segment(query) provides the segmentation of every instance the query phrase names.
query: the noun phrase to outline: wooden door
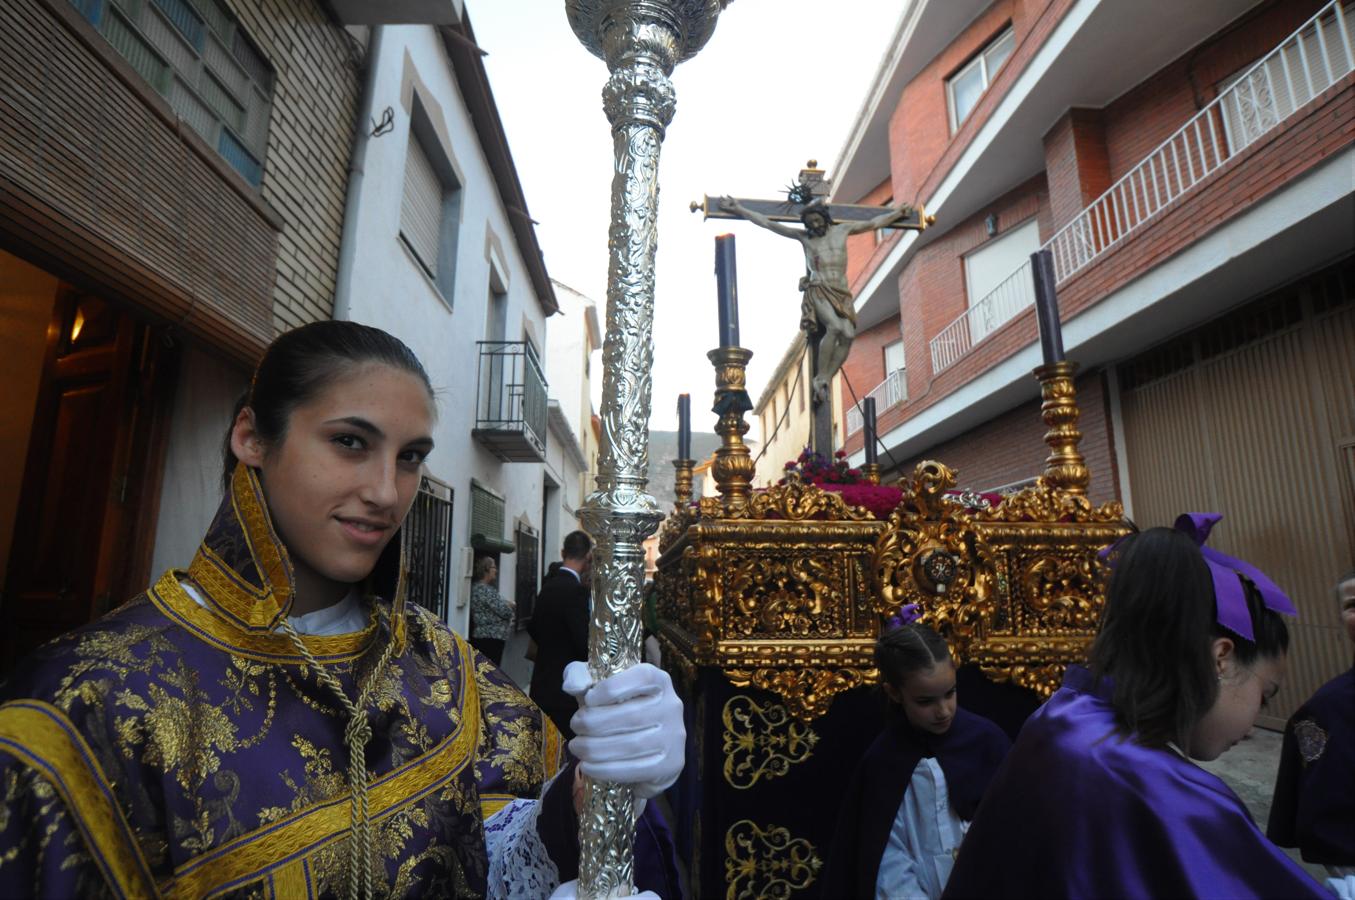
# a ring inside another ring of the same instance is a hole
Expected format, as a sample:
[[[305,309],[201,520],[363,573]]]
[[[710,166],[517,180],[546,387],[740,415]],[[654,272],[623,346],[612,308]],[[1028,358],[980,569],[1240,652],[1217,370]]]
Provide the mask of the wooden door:
[[[4,633],[0,669],[5,669],[37,646],[104,613],[142,587],[128,584],[134,573],[139,577],[141,549],[149,546],[149,536],[134,534],[147,496],[147,464],[155,460],[158,346],[149,328],[96,296],[67,290],[56,302],[32,429],[0,621]]]

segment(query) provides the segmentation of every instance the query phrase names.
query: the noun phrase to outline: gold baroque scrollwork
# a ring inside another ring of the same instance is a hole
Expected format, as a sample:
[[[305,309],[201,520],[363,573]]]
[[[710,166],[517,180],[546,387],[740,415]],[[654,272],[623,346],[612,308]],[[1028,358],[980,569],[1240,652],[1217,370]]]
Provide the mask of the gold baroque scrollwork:
[[[863,520],[873,518],[869,511],[861,507],[848,505],[838,493],[824,490],[813,484],[805,483],[797,473],[792,472],[785,475],[785,482],[755,493],[747,506],[746,513],[749,518],[767,518],[774,517],[789,520],[804,520],[818,517],[829,520]]]
[[[1078,557],[1051,555],[1040,556],[1027,563],[1022,574],[1023,597],[1027,606],[1039,616],[1039,624],[1045,628],[1064,629],[1094,629],[1099,619],[1101,607],[1094,558],[1084,553]]]
[[[980,670],[990,679],[998,683],[1009,682],[1034,691],[1043,698],[1048,698],[1060,687],[1068,662],[1059,662],[1042,665],[1014,665],[1002,666],[980,665]]]
[[[795,893],[810,887],[823,865],[814,846],[806,840],[792,837],[788,829],[776,826],[761,827],[748,818],[732,823],[725,836],[726,900],[788,900]]]
[[[724,764],[723,772],[726,783],[737,789],[749,789],[763,777],[769,780],[786,774],[792,765],[809,759],[819,737],[809,725],[792,719],[783,704],[771,703],[762,705],[745,695],[736,695],[727,701],[722,711]]]
[[[760,555],[737,558],[726,574],[726,588],[731,601],[727,611],[725,637],[750,637],[756,635],[802,637],[821,637],[835,634],[844,610],[844,574],[840,561],[831,557],[806,556],[797,553],[789,556]]]
[[[918,465],[911,485],[905,485],[904,496],[875,545],[873,574],[880,614],[889,614],[906,604],[918,604],[925,620],[952,641],[952,648],[962,659],[969,643],[979,637],[984,623],[991,621],[996,611],[997,578],[992,551],[974,525],[974,514],[961,503],[948,498],[945,493],[956,485],[953,471],[938,462],[926,461]]]
[[[754,686],[777,694],[785,700],[790,713],[798,719],[807,722],[824,715],[836,694],[872,682],[879,676],[877,670],[848,667],[831,668],[806,666],[796,666],[792,668],[761,667],[754,669],[729,669],[726,674],[732,684],[739,687]]]
[[[1008,496],[994,507],[977,513],[976,519],[985,522],[1038,522],[1117,523],[1123,520],[1123,505],[1118,501],[1109,501],[1097,508],[1085,495],[1072,493],[1047,485],[1042,478],[1040,483]]]

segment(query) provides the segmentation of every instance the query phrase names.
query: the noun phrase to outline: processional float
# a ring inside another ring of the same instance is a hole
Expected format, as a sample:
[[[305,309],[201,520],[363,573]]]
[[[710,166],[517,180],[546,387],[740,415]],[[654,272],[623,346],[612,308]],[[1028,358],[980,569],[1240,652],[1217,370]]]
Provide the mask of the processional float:
[[[752,353],[729,339],[708,355],[715,368],[715,429],[722,441],[712,469],[719,496],[692,500],[692,459],[676,461],[676,508],[663,512],[646,490],[659,150],[676,101],[668,75],[705,45],[727,0],[566,0],[570,24],[584,46],[604,59],[611,73],[602,98],[615,137],[598,485],[579,515],[596,540],[589,668],[595,678],[613,674],[640,660],[644,540],[663,520],[657,580],[664,661],[685,700],[689,746],[686,770],[670,796],[692,893],[703,898],[812,897],[830,842],[842,784],[881,724],[882,702],[869,687],[879,680],[871,654],[885,618],[910,602],[946,637],[959,664],[992,691],[964,691],[990,705],[982,711],[999,720],[1027,712],[1057,687],[1065,665],[1083,659],[1104,605],[1097,551],[1127,531],[1118,502],[1095,506],[1087,499],[1088,472],[1078,449],[1075,363],[1062,360],[1050,277],[1036,279],[1046,363],[1038,369],[1050,455],[1036,486],[990,501],[956,489],[957,475],[940,462],[925,462],[898,485],[898,502],[888,515],[877,515],[794,475],[767,490],[752,489],[753,461],[745,443],[746,369]],[[633,796],[625,786],[587,781],[580,825],[580,897],[622,897],[632,891]],[[918,228],[928,223],[919,210],[909,221]],[[878,466],[866,466],[867,477],[878,481]]]
[[[1095,506],[1086,496],[1090,476],[1081,453],[1074,380],[1077,364],[1063,359],[1050,259],[1045,251],[1034,258],[1035,286],[1045,364],[1037,368],[1049,456],[1035,485],[1005,497],[957,490],[957,475],[940,462],[924,461],[896,485],[896,505],[877,514],[791,473],[777,486],[753,489],[751,456],[744,442],[744,370],[752,353],[732,345],[712,351],[719,447],[712,468],[719,496],[691,497],[693,459],[676,460],[677,500],[661,531],[657,581],[664,661],[687,704],[689,762],[671,797],[678,820],[675,827],[695,895],[741,900],[819,896],[816,883],[830,848],[843,784],[882,724],[883,700],[869,687],[879,680],[871,654],[885,620],[909,603],[946,638],[961,669],[961,703],[1015,732],[1023,718],[1058,687],[1067,664],[1083,661],[1105,603],[1099,550],[1128,531],[1119,502]],[[867,481],[879,484],[879,466],[863,466]],[[872,416],[866,416],[867,441],[874,441]]]

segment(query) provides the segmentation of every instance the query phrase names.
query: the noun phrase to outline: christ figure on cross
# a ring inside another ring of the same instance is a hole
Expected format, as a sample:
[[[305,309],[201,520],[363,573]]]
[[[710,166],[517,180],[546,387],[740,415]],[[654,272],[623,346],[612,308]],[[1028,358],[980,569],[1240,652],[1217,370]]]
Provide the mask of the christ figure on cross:
[[[834,223],[826,203],[817,201],[806,206],[801,215],[802,229],[785,226],[763,214],[747,208],[735,198],[726,196],[719,201],[723,210],[775,233],[799,241],[803,247],[807,272],[798,285],[802,292],[801,327],[810,336],[820,334],[817,363],[812,382],[815,405],[827,399],[832,378],[845,361],[856,332],[856,315],[846,276],[848,236],[888,227],[914,211],[906,204],[891,208],[870,219],[841,223]]]

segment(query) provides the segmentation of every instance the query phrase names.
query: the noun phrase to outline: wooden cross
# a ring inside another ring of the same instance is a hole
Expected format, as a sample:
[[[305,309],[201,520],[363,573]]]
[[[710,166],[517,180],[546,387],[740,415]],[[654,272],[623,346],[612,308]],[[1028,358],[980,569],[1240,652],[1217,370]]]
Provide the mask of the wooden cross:
[[[786,200],[767,200],[736,198],[746,208],[778,222],[799,222],[807,204]],[[814,201],[825,201],[830,188],[823,171],[817,167],[817,160],[808,160],[807,168],[800,170],[799,185],[813,195]],[[870,220],[881,214],[881,207],[857,204],[832,204],[827,208],[834,221],[841,223]],[[735,219],[742,218],[721,208],[720,197],[703,196],[702,200],[690,202],[690,212],[703,212],[703,219]],[[934,223],[935,218],[926,214],[922,208],[917,208],[895,220],[885,228],[921,230]]]

